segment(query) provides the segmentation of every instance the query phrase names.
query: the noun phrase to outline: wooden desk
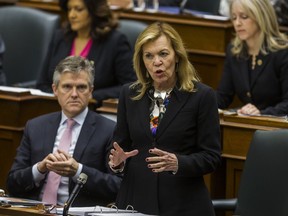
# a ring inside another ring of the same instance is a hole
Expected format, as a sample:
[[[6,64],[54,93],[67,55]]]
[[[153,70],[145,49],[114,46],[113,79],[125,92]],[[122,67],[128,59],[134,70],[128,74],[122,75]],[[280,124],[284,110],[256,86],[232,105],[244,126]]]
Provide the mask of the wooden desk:
[[[15,5],[20,6],[35,8],[42,10],[43,10],[54,13],[60,14],[62,15],[60,8],[58,4],[58,0],[51,0],[47,1],[43,0],[18,0]]]
[[[288,128],[288,124],[287,120],[274,118],[256,117],[227,116],[223,116],[221,119],[221,125],[223,138],[222,144],[223,150],[222,158],[226,161],[226,198],[230,198],[237,197],[240,180],[246,158],[247,153],[255,130],[274,130],[282,128]]]
[[[54,214],[48,214],[43,212],[43,210],[38,210],[30,208],[25,208],[7,207],[0,207],[0,216],[44,216],[42,215],[49,216],[57,216]]]

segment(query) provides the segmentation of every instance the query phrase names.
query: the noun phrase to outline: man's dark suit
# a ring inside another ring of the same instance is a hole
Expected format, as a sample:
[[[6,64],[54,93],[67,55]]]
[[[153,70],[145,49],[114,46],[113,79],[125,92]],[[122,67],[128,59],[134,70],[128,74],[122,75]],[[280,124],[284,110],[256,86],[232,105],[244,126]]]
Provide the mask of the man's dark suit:
[[[117,199],[117,206],[121,208],[125,208],[127,204],[133,205],[135,209],[146,214],[159,215],[183,215],[212,216],[214,211],[203,179],[203,175],[214,171],[220,163],[220,135],[219,120],[216,99],[214,91],[201,83],[197,83],[196,86],[197,91],[192,93],[180,91],[175,88],[171,93],[171,98],[166,111],[157,130],[156,137],[153,137],[150,127],[149,109],[151,102],[149,97],[146,93],[139,101],[131,100],[131,96],[135,95],[136,90],[131,90],[125,85],[119,99],[117,122],[114,138],[125,151],[130,151],[137,148],[139,151],[138,155],[131,157],[126,162],[123,179]],[[147,166],[148,164],[145,159],[150,156],[149,149],[155,147],[176,154],[179,166],[177,173],[175,175],[170,172],[153,173]]]
[[[255,70],[251,71],[251,64],[247,59],[234,57],[231,52],[231,45],[227,47],[224,69],[221,81],[217,90],[218,106],[222,109],[226,109],[232,102],[234,95],[237,95],[240,100],[243,104],[252,103],[260,110],[261,114],[280,115],[287,115],[288,111],[288,50],[284,49],[276,52],[271,52],[267,55],[259,54],[257,57]]]
[[[113,132],[115,123],[112,121],[91,111],[89,111],[82,127],[74,152],[73,158],[78,162],[83,164],[83,168],[82,172],[88,175],[88,181],[81,190],[73,205],[75,206],[104,205],[114,201],[121,182],[120,178],[112,174],[107,164],[108,157],[107,155],[111,147],[111,136]],[[32,171],[32,166],[44,158],[52,152],[57,132],[61,118],[61,112],[41,116],[27,122],[21,144],[17,151],[17,155],[8,177],[7,182],[7,187],[10,195],[20,197],[35,199],[39,199],[39,195],[44,182],[44,180],[38,188],[33,182]],[[75,184],[70,177],[69,184],[69,194],[73,189]]]
[[[100,100],[111,98],[119,98],[120,89],[123,84],[136,80],[136,76],[132,66],[132,49],[125,35],[117,31],[112,31],[108,36],[101,40],[95,41],[93,43],[87,58],[88,59],[94,62],[95,72],[93,98]],[[53,74],[56,66],[61,60],[70,55],[73,42],[73,37],[65,38],[62,30],[60,30],[55,33],[48,56],[46,59],[46,65],[37,80],[37,85],[36,87],[46,92],[53,92],[51,87],[53,79]]]

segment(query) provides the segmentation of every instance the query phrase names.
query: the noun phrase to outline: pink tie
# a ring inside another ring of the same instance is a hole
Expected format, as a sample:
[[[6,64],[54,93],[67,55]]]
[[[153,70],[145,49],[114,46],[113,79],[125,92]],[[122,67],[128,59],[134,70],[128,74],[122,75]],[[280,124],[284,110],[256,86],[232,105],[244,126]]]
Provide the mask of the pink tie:
[[[47,203],[56,205],[57,203],[57,193],[60,182],[61,176],[52,171],[48,174],[46,186],[44,190],[43,195],[42,201]],[[67,119],[67,126],[60,140],[58,149],[60,149],[66,152],[68,152],[72,137],[72,129],[76,122],[72,119]]]

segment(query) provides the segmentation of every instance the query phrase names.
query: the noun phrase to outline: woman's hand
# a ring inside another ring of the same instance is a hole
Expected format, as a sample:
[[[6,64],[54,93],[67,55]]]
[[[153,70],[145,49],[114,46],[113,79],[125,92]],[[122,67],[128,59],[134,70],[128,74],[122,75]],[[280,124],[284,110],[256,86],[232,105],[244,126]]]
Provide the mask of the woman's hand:
[[[171,171],[175,173],[176,173],[178,169],[178,160],[175,154],[174,154],[155,148],[149,150],[149,153],[153,154],[156,156],[147,157],[146,160],[148,163],[148,168],[151,168],[153,172],[156,172]]]
[[[242,109],[237,110],[237,112],[240,116],[241,114],[244,115],[260,115],[260,112],[258,108],[252,104],[249,103],[247,104],[241,108]]]
[[[122,148],[121,148],[117,142],[114,142],[113,145],[114,149],[111,149],[111,151],[109,157],[109,163],[108,161],[109,166],[113,169],[118,168],[119,165],[124,165],[124,161],[125,162],[127,158],[137,155],[139,151],[138,150],[134,150],[129,152],[124,152]],[[120,170],[122,168],[120,167],[119,167]]]

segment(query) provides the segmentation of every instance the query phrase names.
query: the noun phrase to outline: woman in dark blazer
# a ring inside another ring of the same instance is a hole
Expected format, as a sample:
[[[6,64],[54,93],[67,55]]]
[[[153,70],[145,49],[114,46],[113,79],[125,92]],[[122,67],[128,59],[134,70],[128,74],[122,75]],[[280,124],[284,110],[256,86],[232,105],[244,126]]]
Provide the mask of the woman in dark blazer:
[[[232,102],[236,94],[244,106],[237,108],[238,114],[259,115],[288,115],[288,41],[286,36],[279,32],[279,28],[274,10],[269,0],[256,1],[252,0],[233,0],[230,5],[231,17],[234,27],[236,35],[232,42],[227,48],[225,64],[222,78],[217,90],[218,106],[222,109],[228,108]]]
[[[52,92],[53,73],[56,66],[61,60],[70,55],[77,55],[85,57],[94,62],[95,70],[95,75],[93,97],[99,101],[109,98],[118,98],[121,86],[124,84],[135,80],[136,78],[132,65],[132,49],[125,35],[116,30],[117,22],[113,17],[106,0],[59,0],[60,8],[66,13],[68,21],[65,28],[56,32],[54,38],[50,47],[50,51],[47,57],[45,70],[39,76],[36,87],[46,92]]]
[[[111,151],[109,165],[114,172],[124,172],[124,178],[118,194],[116,203],[119,208],[126,208],[127,205],[131,205],[139,212],[155,215],[198,215],[213,216],[214,212],[208,192],[203,179],[203,175],[213,172],[220,163],[220,145],[219,120],[215,93],[211,88],[199,82],[195,70],[189,61],[180,36],[170,25],[158,22],[147,27],[137,39],[134,56],[134,67],[138,80],[131,85],[125,85],[119,99],[116,130],[114,136],[114,147]]]

